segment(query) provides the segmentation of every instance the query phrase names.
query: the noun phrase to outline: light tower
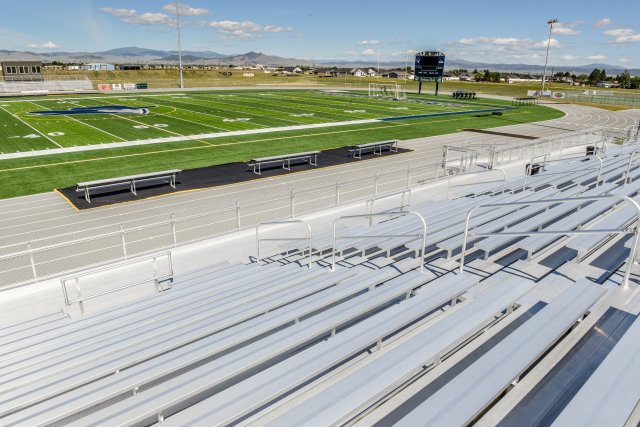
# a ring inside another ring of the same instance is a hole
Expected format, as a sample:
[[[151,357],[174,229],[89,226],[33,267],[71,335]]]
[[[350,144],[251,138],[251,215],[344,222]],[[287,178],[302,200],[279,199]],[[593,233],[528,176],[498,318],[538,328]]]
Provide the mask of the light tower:
[[[180,21],[179,2],[180,1],[176,0],[175,4],[176,6],[176,18],[177,18],[176,22],[177,32],[178,52],[179,66],[179,70],[180,88],[184,88],[183,79],[183,68],[182,64],[181,45],[181,32]]]
[[[546,53],[544,70],[542,78],[542,83],[541,92],[544,92],[545,88],[546,73],[547,69],[548,60],[550,44],[551,36],[552,32],[553,24],[559,22],[557,19],[552,19],[547,22],[549,26],[549,33]]]

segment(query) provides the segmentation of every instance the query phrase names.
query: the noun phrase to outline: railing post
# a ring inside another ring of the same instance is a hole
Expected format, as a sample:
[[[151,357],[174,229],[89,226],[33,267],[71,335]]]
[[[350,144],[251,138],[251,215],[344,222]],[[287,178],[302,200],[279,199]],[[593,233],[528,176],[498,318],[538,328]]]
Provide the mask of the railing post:
[[[459,272],[461,275],[464,271],[465,254],[467,247],[468,238],[469,226],[471,215],[477,206],[475,206],[468,211],[465,220],[465,224],[463,237],[463,241],[461,251]]]
[[[174,248],[177,247],[177,242],[176,227],[174,213],[171,213],[170,218],[171,222],[172,234],[173,246]]]
[[[291,189],[290,194],[290,218],[294,218],[295,216],[295,194],[293,189]]]
[[[378,171],[375,172],[374,181],[374,195],[373,193],[374,200],[377,196],[378,190],[378,181],[379,177],[378,175]]]
[[[238,231],[242,230],[241,229],[240,209],[240,205],[239,200],[236,200],[235,206],[236,222],[236,226]]]
[[[124,233],[124,226],[122,222],[120,225],[120,228],[121,242],[123,253],[123,257],[126,261],[127,258],[127,256],[126,243]]]
[[[31,242],[28,242],[27,246],[29,253],[30,263],[34,280],[36,281],[38,280],[36,268],[33,251],[32,249]]]
[[[338,179],[336,180],[335,193],[335,205],[338,206],[340,202],[340,179]]]

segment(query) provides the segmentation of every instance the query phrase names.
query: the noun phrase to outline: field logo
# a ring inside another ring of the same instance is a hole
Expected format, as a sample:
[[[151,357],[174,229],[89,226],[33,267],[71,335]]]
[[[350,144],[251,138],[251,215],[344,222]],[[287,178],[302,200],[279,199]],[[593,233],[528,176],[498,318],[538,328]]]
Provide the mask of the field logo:
[[[113,106],[81,107],[72,108],[67,110],[47,110],[30,112],[31,115],[46,116],[60,116],[69,115],[92,114],[132,114],[143,115],[149,113],[149,109],[155,106],[135,107],[121,106],[115,105]]]

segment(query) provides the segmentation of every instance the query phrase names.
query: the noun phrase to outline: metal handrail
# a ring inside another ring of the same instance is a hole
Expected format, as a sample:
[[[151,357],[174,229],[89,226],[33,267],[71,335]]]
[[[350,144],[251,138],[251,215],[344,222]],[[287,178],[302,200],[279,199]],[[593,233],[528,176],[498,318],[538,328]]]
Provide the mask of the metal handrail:
[[[88,300],[147,283],[152,279],[157,291],[160,291],[159,284],[160,281],[168,280],[173,278],[173,266],[171,252],[169,251],[159,254],[157,254],[143,258],[139,258],[130,260],[106,267],[82,272],[73,276],[64,277],[60,279],[65,305],[69,306],[78,302],[82,314],[84,314],[84,301]],[[154,274],[152,278],[138,281],[117,287],[112,289],[88,296],[82,297],[80,286],[80,278],[100,273],[114,270],[124,266],[141,263],[152,259]],[[167,274],[159,275],[157,265],[157,259],[166,255],[168,259],[169,272]],[[74,280],[76,290],[78,297],[74,300],[70,300],[67,289],[67,281]]]
[[[626,171],[625,174],[625,178],[623,187],[626,187],[627,184],[633,159],[634,154],[640,154],[640,149],[637,149],[630,153]]]
[[[343,216],[335,219],[333,223],[333,239],[332,262],[331,271],[335,271],[336,261],[336,252],[337,240],[340,238],[346,238],[369,239],[376,238],[399,237],[414,237],[417,239],[422,239],[422,246],[420,252],[420,272],[424,274],[424,265],[426,241],[427,227],[424,217],[419,213],[415,211],[404,211],[400,212],[395,212],[375,213],[356,215]],[[345,236],[337,237],[337,224],[339,221],[363,218],[384,217],[389,217],[404,216],[406,215],[413,215],[418,217],[422,224],[422,233],[415,235],[369,235]]]
[[[596,182],[596,186],[600,186],[601,177],[603,166],[603,158],[598,155],[593,155],[583,156],[572,158],[567,158],[551,160],[546,160],[543,166],[543,171],[547,163],[576,160],[583,158],[597,158],[599,161],[599,165],[598,174]],[[530,162],[526,169],[523,181],[522,191],[526,190],[527,181],[530,174],[531,169],[533,165],[533,162]],[[579,170],[590,169],[588,168],[583,168]],[[556,174],[564,174],[560,172],[561,173],[553,173]],[[535,157],[531,159],[533,160]]]
[[[510,202],[486,204],[472,207],[466,214],[463,240],[459,269],[460,273],[464,273],[464,267],[465,255],[469,236],[476,237],[484,237],[501,235],[508,236],[556,235],[600,234],[634,234],[634,240],[627,263],[623,281],[623,287],[628,287],[628,282],[635,257],[640,235],[640,205],[629,196],[609,194],[610,195],[592,196],[587,196],[571,198],[550,199]],[[501,232],[492,232],[470,233],[469,229],[469,225],[472,214],[475,210],[482,208],[514,206],[521,205],[564,203],[575,203],[589,201],[598,201],[612,198],[627,202],[636,210],[637,218],[636,225],[632,228],[610,229],[577,230],[557,231],[534,231],[512,232],[505,231]]]
[[[277,221],[261,223],[256,226],[256,250],[257,254],[256,258],[256,262],[260,263],[261,259],[260,252],[260,242],[265,241],[308,241],[309,259],[308,263],[308,267],[311,268],[312,264],[312,231],[310,225],[304,221],[300,220],[288,220],[286,221]],[[261,227],[269,225],[283,225],[286,224],[303,224],[306,226],[308,233],[308,237],[300,238],[260,238],[259,232]]]
[[[470,172],[461,174],[451,175],[448,177],[447,188],[447,199],[450,194],[451,182],[452,178],[475,174],[487,173],[496,171],[502,173],[502,180],[486,181],[485,183],[499,182],[502,181],[503,183],[501,192],[504,193],[506,188],[507,175],[505,171],[501,169],[494,168],[489,170],[479,171]],[[475,182],[471,183],[465,184],[459,184],[455,186],[459,187],[473,185],[477,185],[479,182]]]

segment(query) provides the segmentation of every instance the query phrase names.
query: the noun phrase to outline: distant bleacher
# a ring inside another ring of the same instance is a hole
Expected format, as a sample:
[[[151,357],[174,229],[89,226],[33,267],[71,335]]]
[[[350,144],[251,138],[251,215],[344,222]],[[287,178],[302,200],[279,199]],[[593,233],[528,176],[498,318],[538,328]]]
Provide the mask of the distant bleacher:
[[[541,418],[556,425],[637,425],[640,394],[640,330],[637,269],[629,259],[637,239],[640,192],[640,164],[633,161],[637,144],[599,151],[603,163],[592,157],[576,157],[550,164],[535,176],[507,178],[502,182],[459,184],[447,200],[413,202],[372,217],[355,218],[313,235],[311,249],[300,241],[282,242],[262,262],[230,263],[218,259],[205,268],[179,274],[150,297],[124,302],[114,301],[111,308],[89,311],[82,317],[51,314],[20,323],[0,322],[0,425],[142,425],[197,426],[247,424],[275,426],[313,426],[370,424],[417,426],[468,425],[484,419],[485,424],[497,424],[523,413],[517,424],[533,424]],[[614,321],[606,315],[612,307],[623,313],[618,324],[604,328],[598,325]],[[535,392],[546,384],[556,384],[555,394]],[[425,220],[427,233],[423,236],[418,217]],[[418,260],[424,259],[426,269],[421,273]]]
[[[47,76],[43,81],[12,81],[0,80],[0,94],[30,94],[56,92],[80,92],[93,90],[92,82],[85,76]]]

